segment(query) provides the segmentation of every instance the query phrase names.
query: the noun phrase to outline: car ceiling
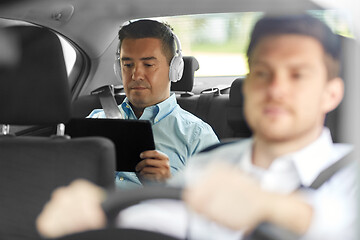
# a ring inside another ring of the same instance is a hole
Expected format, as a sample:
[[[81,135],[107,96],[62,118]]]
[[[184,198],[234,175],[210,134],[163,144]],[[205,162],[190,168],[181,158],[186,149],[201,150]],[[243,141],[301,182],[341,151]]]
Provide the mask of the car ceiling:
[[[272,13],[283,12],[287,13],[307,9],[320,9],[318,5],[310,1],[304,0],[300,1],[296,0],[221,0],[223,1],[214,0],[117,0],[29,0],[24,1],[13,1],[11,5],[1,6],[0,13],[0,17],[23,20],[51,28],[68,38],[86,52],[91,59],[100,57],[106,50],[114,39],[121,24],[127,20],[137,18],[165,16],[194,14],[201,13],[230,12],[265,11]],[[85,29],[80,32],[79,29]]]

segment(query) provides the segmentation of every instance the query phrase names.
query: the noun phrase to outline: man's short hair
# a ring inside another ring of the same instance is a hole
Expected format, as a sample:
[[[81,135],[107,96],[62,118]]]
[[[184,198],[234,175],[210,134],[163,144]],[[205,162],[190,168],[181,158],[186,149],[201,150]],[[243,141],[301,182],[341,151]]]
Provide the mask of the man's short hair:
[[[166,23],[162,23],[155,20],[143,19],[144,20],[139,20],[132,22],[130,20],[129,24],[123,26],[119,31],[118,36],[120,41],[119,48],[121,48],[121,43],[125,38],[132,39],[151,38],[155,38],[161,40],[162,44],[162,48],[163,52],[167,59],[170,65],[171,60],[175,54],[176,49],[175,48],[175,41],[171,26]]]
[[[332,32],[332,30],[324,23],[321,20],[306,14],[300,15],[272,16],[267,16],[261,19],[256,23],[252,32],[250,41],[247,52],[249,66],[252,52],[261,39],[271,35],[290,34],[297,34],[312,37],[319,41],[323,47],[326,54],[332,58],[330,59],[325,59],[325,63],[328,71],[328,78],[338,77],[340,69],[339,64],[341,49],[340,37]]]

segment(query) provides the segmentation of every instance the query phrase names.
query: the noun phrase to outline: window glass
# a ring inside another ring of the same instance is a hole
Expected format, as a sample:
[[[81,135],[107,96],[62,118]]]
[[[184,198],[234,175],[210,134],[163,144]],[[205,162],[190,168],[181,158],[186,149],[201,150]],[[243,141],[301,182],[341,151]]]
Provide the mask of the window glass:
[[[72,45],[70,45],[70,43],[61,36],[59,35],[57,35],[59,38],[62,45],[63,51],[64,56],[67,70],[68,76],[69,76],[72,71],[73,68],[76,60],[76,52]]]
[[[195,74],[196,77],[233,76],[241,76],[247,74],[248,70],[246,52],[251,31],[256,21],[264,14],[260,12],[245,12],[243,13],[209,14],[157,18],[158,20],[167,22],[171,25],[181,41],[183,54],[193,56],[199,61],[200,68]],[[315,11],[309,11],[309,13],[323,20],[337,33],[349,37],[353,36],[351,29],[344,15],[334,10],[319,10]]]
[[[336,33],[343,36],[353,38],[354,36],[354,32],[353,27],[351,23],[351,15],[341,10],[312,10],[314,11],[309,11],[309,13],[327,23],[330,28]]]
[[[196,72],[196,76],[230,76],[243,75],[247,73],[246,54],[245,54],[250,32],[255,22],[262,14],[260,13],[249,12],[247,13],[211,14],[196,15],[162,18],[159,20],[167,22],[174,28],[174,32],[178,35],[181,41],[182,45],[183,54],[193,56],[199,61],[200,69]]]

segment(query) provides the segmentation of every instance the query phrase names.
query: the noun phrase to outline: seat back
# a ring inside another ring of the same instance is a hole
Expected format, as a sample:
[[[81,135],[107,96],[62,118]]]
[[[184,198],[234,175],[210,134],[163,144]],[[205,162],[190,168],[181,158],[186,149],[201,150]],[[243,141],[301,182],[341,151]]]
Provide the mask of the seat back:
[[[186,92],[191,92],[193,88],[194,82],[194,74],[199,68],[199,64],[196,58],[191,56],[183,56],[184,64],[184,68],[183,75],[180,81],[171,83],[171,91]]]
[[[49,137],[8,135],[5,130],[0,140],[0,239],[40,239],[35,227],[35,219],[55,188],[68,184],[74,179],[83,178],[106,188],[114,188],[115,153],[114,146],[110,140],[101,137],[71,139],[60,134]],[[33,26],[17,26],[8,28],[7,34],[13,34],[18,43],[20,60],[11,68],[2,69],[0,73],[0,124],[9,125],[13,124],[24,125],[49,125],[58,124],[62,126],[70,117],[70,96],[64,59],[60,42],[55,34],[45,29]]]
[[[229,100],[229,101],[226,114],[227,114],[227,121],[230,127],[233,131],[234,133],[233,137],[238,138],[246,138],[251,136],[251,131],[248,126],[244,115],[243,99],[242,88],[244,78],[238,78],[233,81],[233,82],[230,89]]]

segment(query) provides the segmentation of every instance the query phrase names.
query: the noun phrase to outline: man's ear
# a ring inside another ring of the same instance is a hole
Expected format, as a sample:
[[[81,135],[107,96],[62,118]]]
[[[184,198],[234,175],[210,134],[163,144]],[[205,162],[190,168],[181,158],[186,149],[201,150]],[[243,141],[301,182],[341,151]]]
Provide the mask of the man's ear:
[[[344,94],[344,83],[342,79],[338,77],[327,81],[324,95],[323,108],[326,113],[327,113],[335,109],[341,102],[343,98]]]

